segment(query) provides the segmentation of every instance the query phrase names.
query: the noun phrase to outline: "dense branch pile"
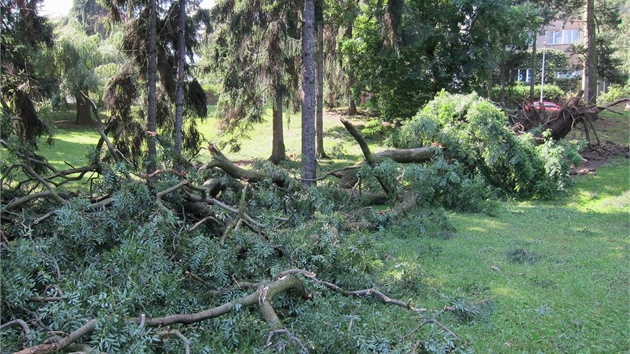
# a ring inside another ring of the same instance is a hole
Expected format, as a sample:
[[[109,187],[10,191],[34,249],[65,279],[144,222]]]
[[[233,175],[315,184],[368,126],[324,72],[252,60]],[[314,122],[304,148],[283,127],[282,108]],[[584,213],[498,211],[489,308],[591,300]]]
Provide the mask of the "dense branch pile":
[[[443,311],[427,311],[386,295],[376,287],[371,274],[382,257],[372,246],[369,230],[387,227],[418,206],[442,206],[454,209],[484,211],[494,192],[501,188],[507,193],[542,193],[533,187],[557,188],[553,183],[540,183],[544,177],[561,184],[566,166],[558,161],[557,170],[547,172],[544,166],[555,166],[535,157],[557,147],[550,141],[539,147],[518,140],[497,120],[495,108],[472,97],[439,97],[434,104],[434,110],[454,112],[447,122],[422,112],[402,127],[393,141],[398,148],[372,154],[361,133],[349,121],[341,121],[361,147],[365,160],[321,177],[317,186],[306,190],[294,172],[264,163],[248,169],[234,164],[213,143],[209,147],[213,159],[202,165],[184,164],[185,171],[159,170],[149,176],[135,171],[107,135],[108,128],[97,128],[101,137],[86,166],[60,171],[14,139],[0,141],[12,156],[2,168],[2,203],[3,313],[1,331],[12,335],[9,347],[27,353],[45,353],[63,350],[116,352],[125,350],[172,351],[180,347],[200,351],[205,342],[229,352],[249,346],[260,348],[259,317],[270,327],[265,347],[294,345],[304,352],[316,347],[319,351],[351,345],[352,339],[345,335],[307,336],[324,321],[311,307],[332,317],[345,299],[373,296],[386,304],[406,308],[424,324],[438,328],[448,350],[456,350],[455,335],[437,321],[435,316],[454,307],[445,306]],[[493,148],[512,143],[510,154],[496,154]],[[424,341],[417,338],[398,345],[416,349]],[[83,187],[69,192],[72,181],[88,181]],[[376,212],[369,207],[375,202],[387,205]],[[258,307],[259,315],[244,309]],[[157,341],[167,336],[180,340]],[[185,161],[181,155],[165,157]],[[162,145],[169,142],[158,136]]]

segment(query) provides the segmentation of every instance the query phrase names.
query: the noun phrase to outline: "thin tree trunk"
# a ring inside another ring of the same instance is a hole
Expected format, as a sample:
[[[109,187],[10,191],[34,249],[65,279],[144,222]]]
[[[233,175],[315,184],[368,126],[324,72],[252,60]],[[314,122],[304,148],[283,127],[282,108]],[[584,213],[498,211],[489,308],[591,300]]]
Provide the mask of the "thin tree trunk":
[[[536,75],[537,59],[536,61],[537,43],[537,37],[535,34],[532,47],[532,51],[530,65],[531,69],[530,86],[529,95],[530,101],[534,101],[535,99],[534,94],[535,96],[534,88],[535,84],[535,80],[534,79]]]
[[[505,95],[506,75],[506,67],[505,62],[502,62],[500,66],[499,67],[500,72],[499,74],[500,86],[499,101],[504,104],[505,104],[506,99]]]
[[[157,9],[156,0],[150,0],[150,14],[148,50],[149,54],[148,79],[148,96],[147,100],[148,104],[147,128],[150,133],[147,139],[147,173],[152,174],[156,169],[156,139],[155,134],[157,130],[157,107],[156,103],[157,61],[157,51],[156,47],[157,35],[156,25]]]
[[[596,104],[597,92],[597,62],[595,32],[594,3],[594,0],[587,0],[586,17],[587,45],[587,53],[586,62],[584,66],[584,80],[583,85],[584,93],[584,97],[588,103]]]
[[[323,93],[324,71],[323,64],[324,66],[323,55],[323,22],[319,22],[317,26],[317,52],[316,56],[317,66],[317,97],[316,118],[317,158],[327,158],[324,150],[323,131]]]
[[[350,116],[357,115],[357,109],[356,104],[351,91],[354,84],[354,74],[352,68],[348,65],[346,70],[348,77],[348,81],[346,89],[346,94],[349,98],[349,105],[347,114]],[[353,27],[351,23],[344,34],[345,39],[351,39],[353,36]]]
[[[185,60],[185,30],[186,8],[186,0],[179,0],[179,5],[180,9],[179,14],[179,26],[177,36],[178,45],[177,56],[177,78],[176,99],[175,103],[176,109],[175,115],[174,142],[176,153],[181,154],[182,146],[183,107],[184,95],[184,82]],[[180,167],[175,159],[174,164],[174,168],[179,171]]]
[[[315,106],[315,61],[314,54],[315,40],[314,25],[315,19],[314,0],[304,0],[302,35],[302,56],[303,60],[302,77],[303,102],[302,107],[302,173],[303,185],[308,186],[314,185],[316,176],[315,139],[315,128],[314,124]]]
[[[283,136],[283,107],[282,102],[283,98],[282,93],[276,90],[276,95],[273,106],[273,118],[272,125],[273,123],[272,153],[269,159],[273,164],[278,165],[282,161],[286,159],[285,146]]]
[[[492,94],[494,82],[493,84],[493,73],[491,70],[488,74],[487,81],[487,92],[488,98],[489,100],[493,100]]]

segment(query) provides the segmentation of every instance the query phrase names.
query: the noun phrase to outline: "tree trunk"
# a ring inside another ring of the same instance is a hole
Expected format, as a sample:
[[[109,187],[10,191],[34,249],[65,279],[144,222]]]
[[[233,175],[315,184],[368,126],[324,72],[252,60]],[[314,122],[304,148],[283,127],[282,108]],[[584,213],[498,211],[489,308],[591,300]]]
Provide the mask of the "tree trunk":
[[[348,77],[348,81],[346,90],[346,94],[349,98],[349,105],[347,114],[350,116],[357,115],[357,109],[356,104],[351,92],[354,85],[354,74],[352,69],[349,65],[346,69]],[[351,39],[353,36],[353,27],[351,23],[346,30],[344,34],[345,39]]]
[[[587,54],[586,61],[584,64],[584,78],[583,83],[584,97],[586,101],[592,104],[596,104],[597,90],[597,64],[595,22],[594,11],[594,0],[587,0],[586,15],[587,47]]]
[[[283,98],[282,93],[276,90],[276,95],[273,106],[273,119],[272,123],[273,127],[272,140],[272,153],[269,159],[274,165],[278,165],[282,161],[286,159],[285,146],[283,136],[283,107],[282,102]]]
[[[150,20],[149,27],[148,50],[149,55],[148,76],[148,95],[147,100],[148,106],[147,129],[150,132],[147,138],[147,174],[152,174],[157,169],[156,154],[157,154],[155,134],[157,130],[157,103],[156,98],[157,66],[157,51],[156,47],[157,35],[156,23],[157,9],[156,0],[150,0]]]
[[[177,78],[176,99],[175,104],[176,108],[175,113],[174,142],[176,153],[181,154],[182,146],[183,107],[184,102],[184,81],[185,59],[185,31],[186,9],[186,0],[179,0],[179,21],[177,35],[178,48],[177,51]],[[177,171],[182,167],[174,160],[174,167]]]
[[[76,118],[75,123],[82,125],[87,125],[93,122],[91,118],[91,107],[90,103],[87,98],[83,94],[79,93],[75,95],[76,103]]]
[[[491,71],[488,72],[487,81],[487,93],[488,97],[487,98],[492,101],[493,99],[492,94],[494,82],[493,84],[493,72]]]
[[[535,78],[536,72],[536,68],[537,62],[536,58],[537,44],[537,37],[535,34],[534,37],[532,48],[531,58],[530,65],[531,69],[530,84],[529,97],[530,101],[534,101],[535,99],[534,95],[535,95],[534,89],[535,83],[534,76]],[[537,30],[536,33],[537,35]]]
[[[315,128],[314,124],[315,106],[315,66],[314,49],[315,45],[314,36],[314,25],[315,19],[314,0],[304,0],[302,35],[302,57],[303,61],[302,76],[303,101],[302,106],[302,173],[303,185],[308,186],[314,185],[316,176],[315,139]]]
[[[317,95],[316,118],[316,122],[317,158],[327,158],[324,150],[323,129],[323,101],[324,71],[323,64],[324,66],[323,55],[323,22],[319,22],[317,26],[317,51],[316,55],[317,77]]]
[[[499,68],[500,72],[499,74],[500,86],[499,101],[504,104],[505,104],[506,99],[505,95],[506,75],[505,76],[506,71],[506,67],[505,62],[502,62]]]

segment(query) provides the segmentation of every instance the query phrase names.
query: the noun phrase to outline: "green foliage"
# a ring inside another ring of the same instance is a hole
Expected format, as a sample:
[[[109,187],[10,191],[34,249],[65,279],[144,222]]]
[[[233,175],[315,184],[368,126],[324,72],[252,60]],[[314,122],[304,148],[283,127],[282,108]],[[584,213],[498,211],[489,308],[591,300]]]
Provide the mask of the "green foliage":
[[[527,102],[531,101],[529,93],[530,88],[529,85],[519,84],[505,88],[506,103],[510,106],[515,105],[523,105]],[[566,96],[565,92],[573,92],[575,87],[571,84],[568,84],[562,87],[558,84],[544,84],[544,99],[555,102],[560,102]],[[500,97],[500,86],[494,86],[492,92],[492,97],[494,101],[499,101]],[[541,87],[540,85],[534,85],[534,94],[535,100],[539,100]]]
[[[362,134],[366,137],[370,137],[379,135],[383,134],[385,129],[384,130],[383,124],[380,120],[376,119],[372,119],[367,122],[366,122],[365,126],[361,131]]]
[[[607,89],[607,91],[598,96],[598,101],[601,103],[610,103],[622,98],[626,98],[630,97],[630,85],[620,86],[622,85],[613,85]]]
[[[538,145],[530,135],[526,134],[517,137],[507,128],[507,118],[503,112],[490,103],[474,95],[453,95],[442,92],[410,121],[405,123],[400,130],[390,138],[390,143],[397,147],[409,148],[437,144],[443,147],[446,156],[457,161],[447,168],[460,174],[448,174],[452,184],[464,189],[468,186],[478,186],[474,190],[479,191],[484,183],[509,195],[520,197],[550,197],[564,190],[569,180],[569,169],[572,163],[576,163],[578,156],[576,151],[564,143],[547,139],[544,144]],[[455,201],[465,196],[456,192],[455,196],[445,199]],[[479,199],[490,194],[476,192]],[[437,160],[433,165],[446,164],[443,160]]]

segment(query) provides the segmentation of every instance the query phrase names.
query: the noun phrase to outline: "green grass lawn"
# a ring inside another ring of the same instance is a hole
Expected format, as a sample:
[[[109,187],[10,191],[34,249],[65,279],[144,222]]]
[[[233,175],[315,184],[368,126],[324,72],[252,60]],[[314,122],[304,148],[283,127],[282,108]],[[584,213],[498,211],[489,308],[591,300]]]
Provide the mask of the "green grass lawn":
[[[574,192],[565,199],[552,202],[507,202],[502,204],[495,216],[476,214],[449,214],[457,230],[453,239],[443,240],[429,237],[405,238],[388,237],[382,241],[386,252],[397,255],[400,263],[420,262],[425,272],[423,276],[428,288],[426,295],[415,300],[428,308],[440,308],[451,304],[446,299],[459,299],[472,303],[492,303],[493,309],[484,319],[474,323],[463,323],[448,315],[441,316],[445,324],[479,353],[625,353],[629,351],[630,325],[630,259],[629,254],[630,198],[628,161],[619,159],[611,167],[600,168],[596,175],[579,177]],[[413,234],[413,230],[408,230],[405,235]]]

